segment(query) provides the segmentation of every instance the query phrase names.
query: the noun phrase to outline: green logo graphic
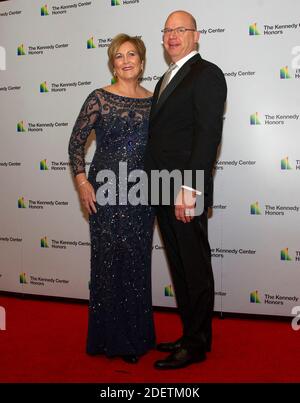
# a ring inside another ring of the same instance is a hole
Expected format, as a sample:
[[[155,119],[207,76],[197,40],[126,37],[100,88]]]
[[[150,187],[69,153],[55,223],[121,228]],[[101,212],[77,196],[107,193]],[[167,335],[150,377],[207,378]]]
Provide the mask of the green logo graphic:
[[[48,167],[46,162],[47,160],[45,159],[43,160],[41,160],[40,163],[40,170],[44,170],[42,171],[48,170]]]
[[[288,157],[281,159],[281,170],[290,170],[292,169],[290,164],[288,160]]]
[[[17,51],[17,55],[19,56],[26,55],[25,51],[24,46],[22,43],[19,47],[18,45]]]
[[[41,248],[49,248],[48,244],[48,240],[46,236],[42,238],[41,237],[40,244]]]
[[[42,93],[46,93],[50,91],[48,90],[46,81],[45,81],[41,83],[40,86],[40,92]]]
[[[111,6],[119,6],[120,4],[120,0],[111,0]]]
[[[17,123],[17,132],[26,132],[24,125],[24,121],[21,121]]]
[[[261,301],[257,290],[250,293],[250,302],[253,303],[261,303]]]
[[[174,297],[174,294],[173,289],[171,284],[167,286],[164,289],[164,295],[170,297]]]
[[[26,273],[22,272],[24,273],[20,273],[19,278],[20,284],[27,284],[26,275]]]
[[[253,23],[255,24],[251,24],[249,27],[249,35],[251,36],[255,36],[260,35],[260,34],[257,28],[257,23]]]
[[[261,215],[261,211],[259,207],[258,202],[256,202],[252,204],[251,203],[250,210],[251,215]]]
[[[26,206],[25,202],[24,197],[20,197],[18,200],[18,208],[26,208]]]
[[[41,7],[41,16],[47,16],[49,15],[48,11],[48,7],[49,6],[45,5]]]
[[[250,124],[253,125],[259,125],[261,124],[259,119],[258,112],[255,113],[251,115],[250,116]]]
[[[288,248],[284,248],[286,249],[281,250],[280,255],[280,260],[285,261],[292,261],[292,259],[289,255],[288,252]]]
[[[94,45],[93,37],[92,37],[88,39],[87,42],[87,49],[91,49],[96,48],[95,43]]]
[[[290,79],[291,77],[288,71],[288,66],[284,66],[286,67],[282,67],[280,70],[280,79]]]

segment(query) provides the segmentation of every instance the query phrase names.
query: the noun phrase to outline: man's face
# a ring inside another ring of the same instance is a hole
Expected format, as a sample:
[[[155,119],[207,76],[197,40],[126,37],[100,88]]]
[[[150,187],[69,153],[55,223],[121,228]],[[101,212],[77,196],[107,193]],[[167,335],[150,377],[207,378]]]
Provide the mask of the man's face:
[[[185,33],[181,34],[172,31],[171,33],[167,33],[163,35],[163,43],[166,51],[170,57],[173,62],[176,62],[188,54],[195,49],[195,43],[197,43],[199,39],[199,33],[194,31],[186,31]],[[194,29],[193,21],[188,14],[177,12],[169,16],[165,24],[165,28],[173,29],[177,28],[182,27],[190,29]]]

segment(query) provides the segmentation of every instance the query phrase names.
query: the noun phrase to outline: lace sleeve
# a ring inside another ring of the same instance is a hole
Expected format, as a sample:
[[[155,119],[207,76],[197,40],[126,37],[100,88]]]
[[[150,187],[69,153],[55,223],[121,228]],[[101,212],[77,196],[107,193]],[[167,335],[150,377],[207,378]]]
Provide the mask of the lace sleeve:
[[[84,103],[78,116],[73,128],[69,143],[69,148],[68,148],[71,167],[72,171],[75,176],[80,173],[85,173],[85,146],[87,139],[100,115],[101,104],[94,90],[87,98]]]

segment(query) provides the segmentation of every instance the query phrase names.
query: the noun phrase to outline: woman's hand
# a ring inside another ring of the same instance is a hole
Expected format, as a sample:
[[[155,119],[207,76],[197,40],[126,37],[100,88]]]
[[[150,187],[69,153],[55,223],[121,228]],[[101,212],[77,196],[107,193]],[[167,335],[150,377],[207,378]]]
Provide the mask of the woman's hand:
[[[91,184],[87,181],[87,182],[80,186],[79,191],[80,199],[84,207],[85,207],[89,214],[95,213],[97,212],[95,204],[96,203],[96,199],[94,190]]]
[[[87,179],[84,174],[78,174],[76,178],[77,186],[80,198],[81,201],[84,207],[88,212],[90,214],[95,213],[97,212],[95,204],[96,202],[96,198],[94,189],[90,183]]]

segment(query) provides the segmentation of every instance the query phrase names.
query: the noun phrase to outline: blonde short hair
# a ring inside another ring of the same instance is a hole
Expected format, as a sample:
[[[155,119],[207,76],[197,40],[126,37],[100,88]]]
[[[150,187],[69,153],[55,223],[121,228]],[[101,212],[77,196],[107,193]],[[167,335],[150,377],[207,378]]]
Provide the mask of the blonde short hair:
[[[107,51],[109,60],[109,66],[112,72],[114,69],[114,58],[120,47],[126,42],[130,42],[136,49],[141,61],[145,63],[146,50],[144,42],[139,38],[137,37],[133,37],[123,33],[121,33],[114,37]]]

